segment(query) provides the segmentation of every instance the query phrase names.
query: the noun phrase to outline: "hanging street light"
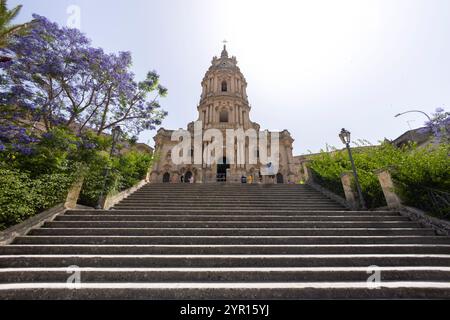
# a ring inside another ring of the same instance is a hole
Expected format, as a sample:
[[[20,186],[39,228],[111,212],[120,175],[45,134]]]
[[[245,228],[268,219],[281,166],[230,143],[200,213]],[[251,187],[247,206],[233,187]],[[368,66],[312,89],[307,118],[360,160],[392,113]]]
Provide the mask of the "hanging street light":
[[[358,176],[355,164],[353,158],[351,149],[350,145],[351,139],[351,133],[345,129],[342,129],[340,134],[339,135],[340,138],[344,145],[346,145],[351,163],[354,177],[357,190],[361,208],[364,210],[368,209],[367,208],[363,197],[362,190],[360,185]]]
[[[412,113],[420,113],[426,116],[431,123],[432,121],[432,120],[430,116],[426,113],[422,111],[418,110],[412,110],[408,111],[395,115],[396,118],[401,116],[405,114]]]

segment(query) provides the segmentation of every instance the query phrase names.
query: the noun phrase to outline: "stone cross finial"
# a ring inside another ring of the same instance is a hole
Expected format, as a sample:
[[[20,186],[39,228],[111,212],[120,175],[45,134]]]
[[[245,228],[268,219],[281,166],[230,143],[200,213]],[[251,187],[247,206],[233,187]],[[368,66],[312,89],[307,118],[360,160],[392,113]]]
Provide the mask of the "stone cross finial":
[[[222,58],[228,58],[228,53],[226,48],[226,44],[229,42],[226,40],[224,40],[223,43],[224,43],[224,47],[221,55]]]

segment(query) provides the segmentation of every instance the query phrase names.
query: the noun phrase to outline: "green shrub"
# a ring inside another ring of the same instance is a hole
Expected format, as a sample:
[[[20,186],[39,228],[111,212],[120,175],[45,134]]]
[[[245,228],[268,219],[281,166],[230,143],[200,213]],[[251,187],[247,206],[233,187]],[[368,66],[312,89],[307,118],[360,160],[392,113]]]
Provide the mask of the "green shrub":
[[[122,191],[132,187],[145,178],[153,160],[152,154],[132,150],[112,159],[112,161],[106,152],[98,153],[97,157],[93,159],[89,166],[89,170],[84,182],[80,197],[79,203],[85,205],[95,207],[104,187],[105,177],[107,178],[105,186],[106,193],[114,193]],[[106,175],[106,168],[110,168],[107,176]]]
[[[145,178],[148,171],[152,162],[152,155],[148,153],[141,152],[135,151],[131,151],[126,153],[119,158],[115,160],[113,165],[115,170],[119,173],[120,177],[118,186],[119,190],[125,190],[132,187]]]
[[[109,174],[106,181],[106,192],[111,193],[120,191],[130,188],[144,178],[151,165],[152,158],[150,154],[132,150],[111,159],[109,153],[112,140],[110,136],[98,136],[93,132],[85,132],[82,136],[76,135],[66,128],[58,127],[43,135],[40,140],[32,145],[33,153],[27,154],[0,152],[0,229],[19,223],[30,217],[63,201],[77,173],[80,173],[81,167],[85,167],[87,171],[80,197],[79,203],[91,206],[96,205],[103,188],[105,176],[105,168],[110,168]]]
[[[414,145],[397,148],[388,143],[383,143],[377,147],[353,148],[353,155],[364,197],[369,207],[374,208],[386,205],[384,198],[377,176],[373,172],[378,169],[389,168],[404,203],[434,212],[432,207],[426,205],[430,203],[427,193],[427,187],[449,192],[450,188],[450,162],[449,158],[450,150],[450,144],[431,145],[422,149]],[[346,149],[329,153],[323,153],[311,157],[311,167],[319,183],[340,195],[340,177],[342,173],[351,171],[351,164]]]
[[[15,170],[0,168],[0,229],[6,228],[21,222],[34,215],[64,201],[68,190],[73,181],[73,175],[61,174],[45,174],[33,179],[29,174]]]

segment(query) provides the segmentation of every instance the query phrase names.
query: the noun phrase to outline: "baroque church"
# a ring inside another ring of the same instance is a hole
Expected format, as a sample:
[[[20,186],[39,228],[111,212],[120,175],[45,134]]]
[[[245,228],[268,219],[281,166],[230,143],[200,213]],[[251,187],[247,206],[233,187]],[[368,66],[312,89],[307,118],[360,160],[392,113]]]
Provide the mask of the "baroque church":
[[[245,161],[240,163],[228,161],[225,151],[223,158],[210,164],[175,164],[172,160],[172,151],[179,141],[172,141],[172,135],[175,131],[161,128],[155,137],[155,148],[156,160],[150,174],[151,183],[180,183],[184,182],[209,183],[225,182],[230,183],[241,183],[244,176],[248,182],[259,183],[273,183],[284,184],[298,182],[298,167],[293,156],[293,139],[287,130],[278,133],[279,143],[278,170],[269,176],[261,174],[262,165],[259,160],[255,164],[249,161],[248,142],[245,143]],[[260,125],[250,120],[250,107],[247,94],[247,83],[237,64],[237,60],[234,56],[230,58],[225,45],[220,57],[214,57],[211,65],[202,82],[202,91],[200,103],[198,107],[198,121],[202,121],[202,130],[219,129],[225,137],[226,130],[233,129],[241,129],[245,130],[253,129],[260,134]],[[187,131],[193,136],[195,122],[190,122],[187,127]],[[203,150],[208,146],[208,142],[202,142]],[[193,148],[189,155],[193,157],[194,153]],[[274,134],[266,130],[268,135]]]

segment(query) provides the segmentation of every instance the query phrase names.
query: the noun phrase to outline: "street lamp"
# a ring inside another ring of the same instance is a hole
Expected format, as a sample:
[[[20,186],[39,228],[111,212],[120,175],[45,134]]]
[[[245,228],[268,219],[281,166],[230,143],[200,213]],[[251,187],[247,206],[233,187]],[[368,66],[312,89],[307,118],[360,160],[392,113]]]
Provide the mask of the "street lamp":
[[[110,173],[110,169],[107,165],[104,169],[104,174],[103,185],[101,191],[96,208],[97,209],[102,209],[103,205],[104,196],[106,192],[106,184]],[[112,158],[115,152],[116,145],[119,140],[119,139],[123,132],[122,131],[120,127],[121,126],[116,126],[116,127],[112,129],[112,143],[110,153],[110,158]]]
[[[396,118],[408,113],[420,113],[426,116],[430,122],[432,121],[431,117],[426,113],[422,111],[418,110],[411,110],[409,111],[408,111],[395,115]]]
[[[340,134],[339,135],[339,136],[344,145],[345,144],[348,151],[350,160],[351,162],[353,173],[355,179],[355,183],[357,188],[360,204],[362,209],[365,210],[367,209],[362,193],[362,190],[360,185],[358,176],[355,164],[353,158],[350,146],[351,138],[351,133],[345,129],[342,129]]]

